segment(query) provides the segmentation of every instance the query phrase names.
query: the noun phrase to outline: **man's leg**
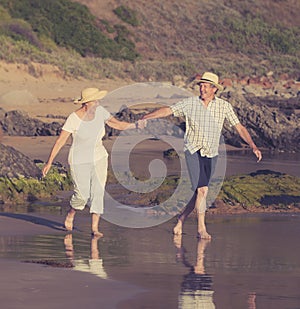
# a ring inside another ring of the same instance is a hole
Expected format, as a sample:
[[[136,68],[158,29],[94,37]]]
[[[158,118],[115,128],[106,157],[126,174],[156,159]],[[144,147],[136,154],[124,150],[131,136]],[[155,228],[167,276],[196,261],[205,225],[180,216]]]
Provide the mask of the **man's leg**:
[[[206,199],[208,191],[208,187],[201,187],[197,189],[197,195],[195,205],[197,213],[198,223],[198,237],[202,239],[211,239],[211,235],[207,233],[205,222],[206,203]]]
[[[178,221],[176,225],[173,230],[173,233],[176,235],[181,235],[183,226],[185,220],[194,209],[195,208],[196,194],[195,192],[192,198],[187,205],[184,210],[178,217]]]

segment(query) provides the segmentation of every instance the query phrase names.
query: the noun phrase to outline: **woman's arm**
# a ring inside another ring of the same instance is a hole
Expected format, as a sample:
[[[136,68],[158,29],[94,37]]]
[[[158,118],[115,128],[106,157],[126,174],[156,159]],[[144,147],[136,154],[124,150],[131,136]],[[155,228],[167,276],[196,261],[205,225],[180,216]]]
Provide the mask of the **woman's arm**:
[[[65,144],[67,140],[71,133],[64,130],[62,130],[53,147],[51,151],[48,159],[47,162],[43,168],[42,173],[44,178],[46,176],[50,169],[54,159],[59,152],[60,150]]]
[[[121,121],[115,118],[116,117],[112,117],[108,120],[107,119],[106,124],[112,128],[119,130],[123,130],[139,128],[144,128],[145,126],[145,121],[143,120],[138,120],[138,121],[134,123],[130,123],[125,121]]]

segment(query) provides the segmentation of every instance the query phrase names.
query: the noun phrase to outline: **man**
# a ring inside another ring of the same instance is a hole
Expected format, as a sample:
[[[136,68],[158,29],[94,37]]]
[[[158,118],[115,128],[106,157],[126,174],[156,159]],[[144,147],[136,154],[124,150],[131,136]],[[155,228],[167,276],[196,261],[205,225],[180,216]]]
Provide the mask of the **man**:
[[[262,158],[262,154],[254,143],[248,131],[239,121],[230,103],[215,96],[218,90],[222,92],[223,88],[219,83],[219,78],[216,74],[209,72],[205,72],[202,76],[198,83],[200,88],[200,96],[187,98],[171,106],[163,107],[144,116],[143,119],[151,119],[170,116],[169,115],[184,117],[186,122],[186,130],[184,138],[184,148],[187,165],[194,193],[192,198],[182,213],[179,215],[177,223],[173,230],[174,234],[182,234],[183,223],[189,214],[196,208],[198,220],[198,237],[205,239],[210,239],[211,235],[207,233],[205,222],[206,200],[210,178],[213,173],[218,154],[218,150],[221,133],[225,118],[229,121],[230,125],[235,127],[241,137],[252,149],[259,162]]]

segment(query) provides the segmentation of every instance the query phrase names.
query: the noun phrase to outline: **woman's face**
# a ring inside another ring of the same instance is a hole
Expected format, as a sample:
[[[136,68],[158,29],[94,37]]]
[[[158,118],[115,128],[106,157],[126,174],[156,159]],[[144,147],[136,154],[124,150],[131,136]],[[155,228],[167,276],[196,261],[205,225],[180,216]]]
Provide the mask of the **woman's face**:
[[[89,101],[91,102],[86,102],[85,105],[88,111],[95,111],[95,110],[99,104],[99,102],[97,101]]]

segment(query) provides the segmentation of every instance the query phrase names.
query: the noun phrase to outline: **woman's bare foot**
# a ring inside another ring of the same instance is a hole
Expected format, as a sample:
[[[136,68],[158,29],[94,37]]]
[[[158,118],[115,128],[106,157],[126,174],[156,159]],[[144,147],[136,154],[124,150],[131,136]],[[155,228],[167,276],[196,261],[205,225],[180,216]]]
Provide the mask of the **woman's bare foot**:
[[[92,231],[91,235],[96,238],[100,238],[104,236],[104,234],[98,231]]]
[[[176,235],[182,235],[182,221],[179,219],[176,225],[173,229],[173,234]]]
[[[208,231],[204,230],[201,230],[203,231],[198,231],[197,237],[203,239],[209,239],[209,240],[211,239],[211,235],[206,232]]]
[[[67,231],[72,231],[73,229],[73,223],[76,211],[74,209],[70,209],[65,219],[64,225]]]

